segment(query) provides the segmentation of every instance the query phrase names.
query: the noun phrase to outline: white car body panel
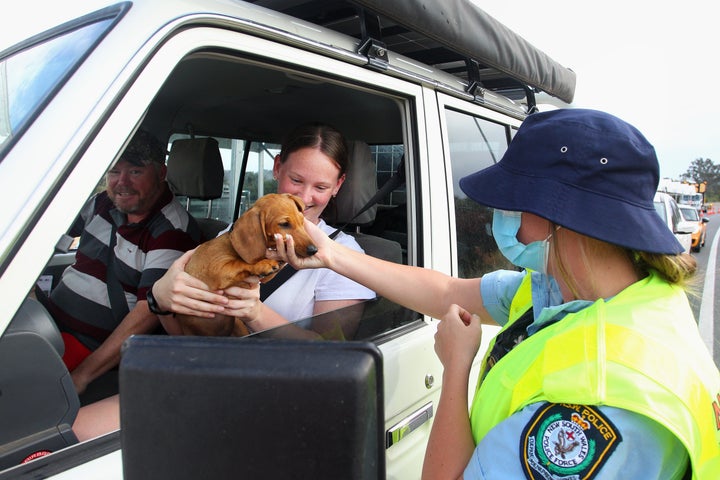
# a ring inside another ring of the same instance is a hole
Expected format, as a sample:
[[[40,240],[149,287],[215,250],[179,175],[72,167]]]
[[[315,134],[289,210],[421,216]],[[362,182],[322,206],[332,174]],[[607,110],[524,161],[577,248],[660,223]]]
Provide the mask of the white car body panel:
[[[388,71],[381,72],[367,67],[368,57],[356,52],[359,42],[349,36],[243,2],[177,0],[173,2],[125,1],[126,14],[101,40],[4,153],[0,150],[0,188],[5,194],[0,216],[0,289],[4,307],[0,313],[0,333],[5,332],[44,269],[72,261],[72,255],[56,253],[55,247],[112,163],[117,159],[135,129],[154,114],[151,108],[179,65],[199,51],[216,61],[278,72],[354,93],[358,92],[396,104],[401,125],[395,143],[402,145],[406,159],[407,239],[406,254],[411,263],[456,276],[461,270],[455,204],[460,196],[453,173],[446,111],[456,111],[507,130],[507,140],[526,114],[513,100],[488,90],[480,100],[464,91],[465,84],[445,72],[412,62],[391,51]],[[436,409],[441,387],[442,366],[433,350],[437,319],[426,317],[388,333],[377,342],[383,356],[385,428],[386,432],[429,405]],[[117,480],[124,478],[118,433],[71,446],[28,465],[7,469],[0,477],[21,473],[26,478]],[[64,3],[26,2],[21,6],[24,13],[33,13],[33,21],[20,21],[16,14],[0,17],[0,53],[23,46],[23,42],[67,22],[115,4],[100,0]],[[419,479],[428,435],[432,424],[432,418],[385,450],[387,479]],[[470,403],[481,360],[498,327],[484,326],[482,344],[471,373]],[[500,142],[493,151],[501,152],[507,147]]]

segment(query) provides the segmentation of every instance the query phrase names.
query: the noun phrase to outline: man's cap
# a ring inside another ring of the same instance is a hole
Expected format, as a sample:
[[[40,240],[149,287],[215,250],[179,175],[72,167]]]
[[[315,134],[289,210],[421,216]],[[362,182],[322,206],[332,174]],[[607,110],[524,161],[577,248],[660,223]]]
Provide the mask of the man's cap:
[[[493,208],[532,213],[578,233],[633,250],[665,254],[679,254],[684,249],[654,209],[653,201],[659,180],[659,167],[654,148],[635,127],[610,114],[589,109],[560,109],[528,116],[520,127],[501,160],[496,164],[460,179],[460,187],[472,200]]]
[[[167,151],[154,135],[144,130],[138,130],[122,154],[120,159],[138,166],[146,166],[153,162],[164,165]]]

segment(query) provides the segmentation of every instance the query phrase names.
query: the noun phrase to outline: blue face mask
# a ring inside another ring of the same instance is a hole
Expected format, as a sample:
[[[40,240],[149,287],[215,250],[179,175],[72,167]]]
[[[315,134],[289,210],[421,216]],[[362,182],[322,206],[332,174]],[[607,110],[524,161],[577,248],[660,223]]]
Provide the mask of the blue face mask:
[[[492,233],[501,252],[506,259],[516,266],[542,273],[547,273],[547,268],[550,234],[545,240],[532,242],[528,245],[524,245],[518,241],[517,236],[521,223],[521,212],[507,211],[495,209],[493,215]]]

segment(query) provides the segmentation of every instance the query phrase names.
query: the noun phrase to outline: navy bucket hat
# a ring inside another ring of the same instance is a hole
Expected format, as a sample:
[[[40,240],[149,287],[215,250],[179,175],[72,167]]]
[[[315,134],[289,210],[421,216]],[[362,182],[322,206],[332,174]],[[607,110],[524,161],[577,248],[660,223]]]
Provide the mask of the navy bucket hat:
[[[561,109],[530,115],[522,124],[501,160],[497,164],[460,179],[460,187],[473,201],[498,209],[532,213],[578,233],[633,250],[664,254],[679,254],[684,249],[654,209],[653,200],[659,181],[659,167],[654,148],[635,127],[607,113],[584,109]]]

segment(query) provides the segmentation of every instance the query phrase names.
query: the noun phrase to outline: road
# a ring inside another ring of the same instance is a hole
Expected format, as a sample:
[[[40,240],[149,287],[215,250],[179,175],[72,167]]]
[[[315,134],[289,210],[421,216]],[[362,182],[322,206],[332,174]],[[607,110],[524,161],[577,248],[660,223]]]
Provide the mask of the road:
[[[690,295],[690,301],[697,320],[701,334],[713,356],[716,365],[720,368],[720,320],[719,316],[720,310],[719,306],[720,300],[720,280],[717,269],[718,257],[718,245],[720,241],[720,214],[709,216],[710,220],[707,226],[707,237],[705,246],[697,253],[692,253],[697,259],[699,268],[698,283],[696,287],[698,295]]]

